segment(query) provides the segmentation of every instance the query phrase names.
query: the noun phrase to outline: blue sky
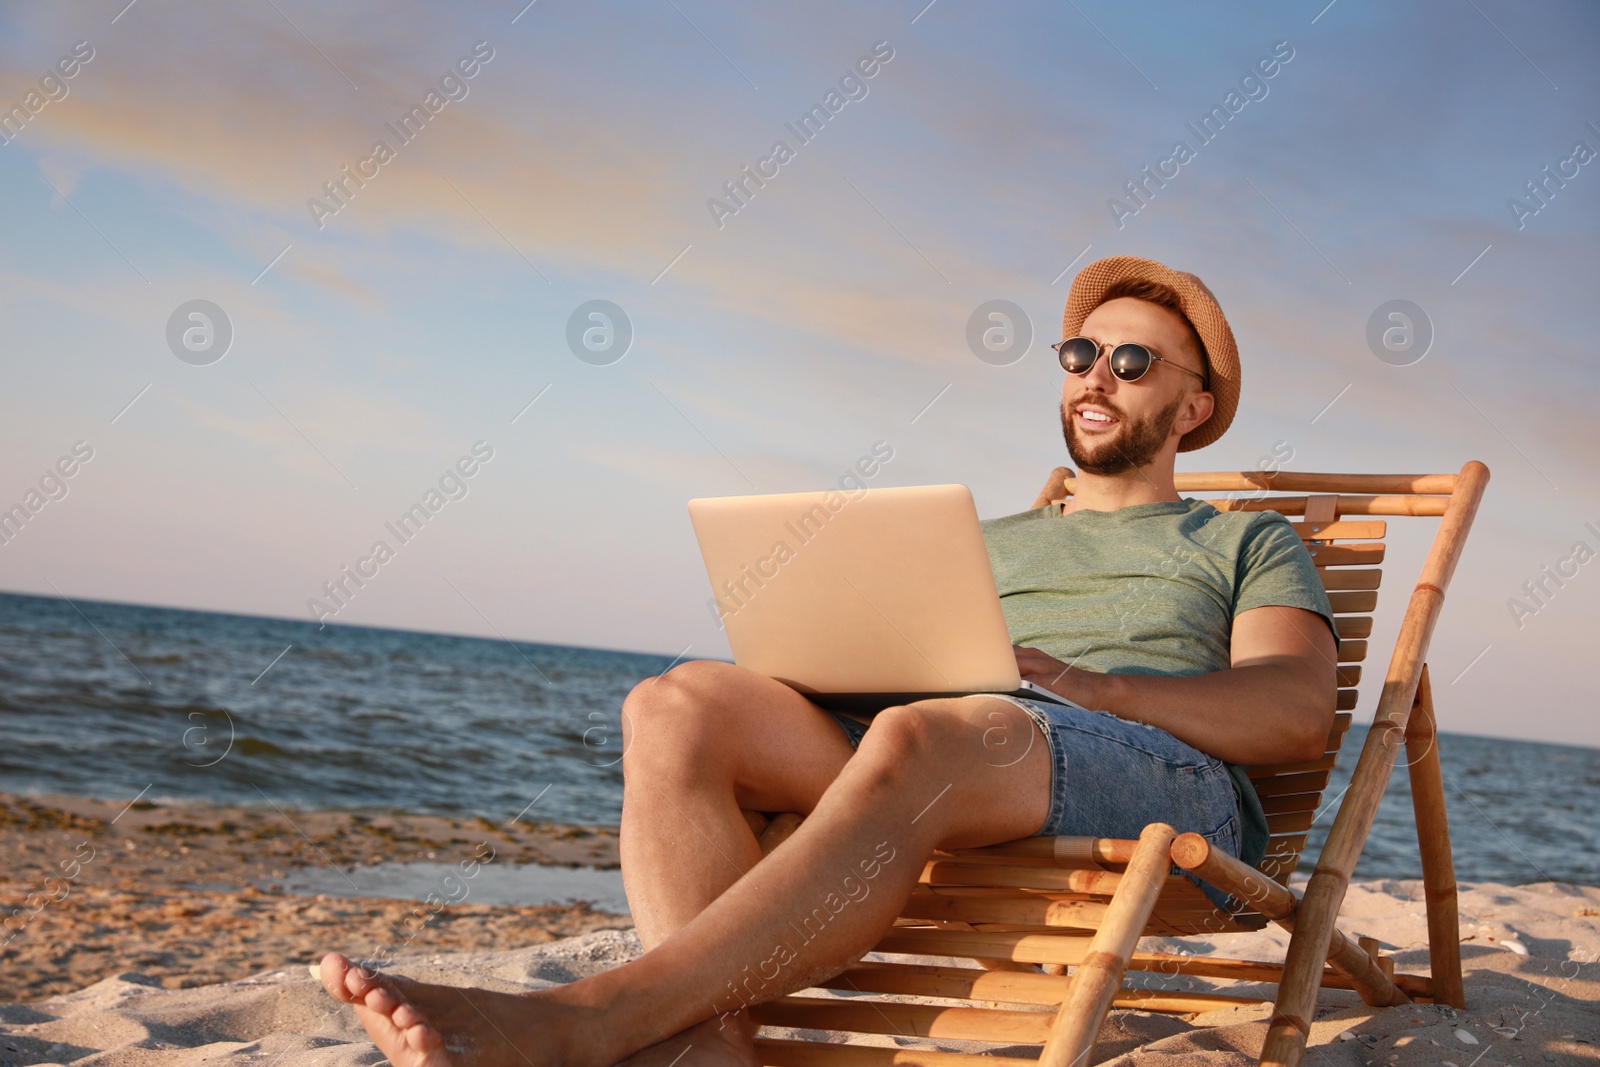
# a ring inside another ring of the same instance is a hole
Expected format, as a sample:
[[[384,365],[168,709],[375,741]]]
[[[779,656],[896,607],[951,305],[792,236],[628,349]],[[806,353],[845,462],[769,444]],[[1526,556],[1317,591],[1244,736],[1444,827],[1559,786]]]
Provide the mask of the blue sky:
[[[1445,728],[1600,744],[1584,663],[1600,627],[1600,564],[1588,564],[1520,621],[1507,603],[1600,526],[1595,299],[1600,161],[1585,163],[1519,221],[1509,202],[1585,145],[1600,152],[1599,15],[1580,3],[1284,4],[816,4],[793,10],[685,0],[655,4],[316,5],[287,0],[209,6],[120,1],[16,8],[0,13],[0,108],[24,107],[0,149],[6,225],[0,248],[0,508],[17,503],[80,440],[95,454],[0,552],[0,589],[294,617],[479,440],[494,451],[465,487],[337,616],[344,622],[725,657],[683,502],[694,496],[823,488],[880,440],[895,450],[875,484],[967,483],[986,517],[1026,508],[1050,467],[1067,462],[1055,415],[1060,376],[1049,351],[1074,266],[1112,253],[1149,256],[1204,277],[1239,337],[1245,382],[1240,415],[1220,443],[1180,457],[1180,470],[1245,469],[1287,442],[1292,470],[1453,471],[1478,458],[1495,473],[1429,657]],[[1016,302],[1034,324],[1033,348],[1008,367],[978,361],[965,345],[967,316],[991,298]],[[1368,672],[1381,672],[1431,531],[1396,524]],[[1366,338],[1374,309],[1400,298],[1422,307],[1434,334],[1426,356],[1403,367],[1377,359]],[[221,306],[235,334],[225,358],[195,367],[169,350],[168,317],[196,298]],[[594,366],[568,349],[568,317],[596,298],[622,307],[635,335],[623,359]],[[719,226],[706,202],[781,139],[794,157]],[[877,47],[891,53],[808,144],[787,131]],[[336,213],[317,220],[306,203],[385,138],[396,151]],[[1195,156],[1119,226],[1109,202],[1182,139]],[[1275,49],[1291,54],[1205,145],[1188,130]],[[405,145],[386,130],[477,48],[488,55]],[[94,51],[69,78],[44,79],[81,41]]]

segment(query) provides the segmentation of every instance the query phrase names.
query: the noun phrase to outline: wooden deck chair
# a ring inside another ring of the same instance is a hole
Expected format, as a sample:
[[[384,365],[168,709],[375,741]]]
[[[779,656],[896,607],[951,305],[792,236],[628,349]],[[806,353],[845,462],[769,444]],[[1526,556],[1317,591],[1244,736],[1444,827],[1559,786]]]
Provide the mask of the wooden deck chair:
[[[758,1038],[761,1061],[773,1067],[876,1067],[893,1064],[1076,1067],[1090,1063],[1098,1031],[1110,1006],[1184,1014],[1265,1001],[1257,997],[1123,987],[1127,969],[1276,984],[1278,994],[1260,1062],[1290,1065],[1300,1062],[1319,987],[1354,989],[1368,1004],[1389,1005],[1423,999],[1463,1007],[1456,895],[1426,657],[1435,624],[1490,472],[1475,460],[1455,474],[1413,475],[1234,472],[1176,474],[1176,489],[1208,498],[1219,510],[1275,510],[1289,517],[1310,551],[1335,613],[1339,639],[1337,714],[1324,757],[1300,763],[1255,767],[1249,771],[1268,816],[1272,842],[1259,869],[1208,849],[1205,839],[1153,823],[1137,841],[1046,836],[932,856],[902,916],[874,948],[890,961],[861,961],[819,986],[844,996],[805,992],[755,1006],[752,1015],[764,1025],[883,1035],[876,1046]],[[1426,897],[1431,975],[1398,975],[1373,941],[1352,942],[1334,926],[1346,889],[1401,745],[1406,749]],[[1405,613],[1371,728],[1303,897],[1288,888],[1355,707],[1381,575],[1388,516],[1442,516]],[[1273,920],[1292,932],[1283,964],[1134,951],[1140,936],[1177,937],[1259,929]],[[896,1035],[965,1043],[991,1054],[921,1051],[893,1045]],[[1075,489],[1070,471],[1057,467],[1034,506],[1062,499]],[[1231,894],[1236,906],[1220,911],[1173,863]],[[800,823],[792,812],[772,819],[761,838],[765,853]],[[1042,1045],[1039,1060],[1017,1054],[1017,1045]],[[907,1002],[901,994],[946,999],[937,1005]],[[953,957],[946,966],[907,957]]]

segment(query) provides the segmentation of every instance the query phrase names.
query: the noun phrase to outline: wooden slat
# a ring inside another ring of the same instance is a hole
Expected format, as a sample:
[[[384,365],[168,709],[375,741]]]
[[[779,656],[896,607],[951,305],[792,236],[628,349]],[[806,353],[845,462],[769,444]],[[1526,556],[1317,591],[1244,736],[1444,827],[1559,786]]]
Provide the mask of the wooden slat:
[[[930,892],[945,896],[979,898],[997,898],[1010,899],[1086,901],[1109,899],[1107,894],[1091,894],[1052,889],[1040,889],[1024,887],[1011,887],[939,884],[935,885],[919,885],[913,892]]]
[[[918,888],[900,910],[903,917],[974,923],[1023,924],[1093,930],[1104,916],[1108,904],[1098,901],[1063,901],[1041,896],[1015,895],[1010,897],[965,895],[932,888]]]
[[[1088,869],[1106,865],[1127,864],[1137,841],[1124,838],[1060,837],[1030,837],[1000,844],[968,849],[950,849],[947,854],[964,859],[982,857],[1003,857],[1020,860],[1043,861],[1055,866]]]
[[[1384,559],[1386,546],[1381,542],[1360,544],[1307,546],[1314,564],[1319,568],[1346,566],[1358,566],[1369,567],[1381,563]]]
[[[1370,636],[1372,628],[1372,616],[1338,616],[1334,619],[1336,631],[1340,639],[1364,639]]]
[[[1052,963],[1075,967],[1081,962],[1091,940],[1087,937],[1019,932],[994,932],[899,928],[893,930],[873,949],[878,952],[960,958],[1010,959],[1030,963]],[[1280,964],[1203,956],[1136,952],[1130,957],[1129,968],[1167,973],[1183,973],[1203,977],[1257,981],[1276,981],[1284,971]],[[1324,985],[1334,988],[1351,988],[1349,981],[1331,970],[1324,971]],[[1418,980],[1402,981],[1403,976],[1395,975],[1396,983],[1409,993],[1418,988]]]
[[[1237,913],[1224,913],[1213,907],[1208,914],[1191,918],[1169,918],[1158,912],[1152,916],[1146,932],[1146,936],[1174,937],[1207,936],[1224,933],[1253,932],[1266,927],[1268,920],[1251,911],[1241,911]]]
[[[1049,926],[1066,929],[1096,929],[1104,919],[1108,902],[1096,901],[1051,901],[1045,912],[1044,923]]]
[[[1267,821],[1270,833],[1274,834],[1297,833],[1308,830],[1312,824],[1315,814],[1314,810],[1289,813],[1277,814],[1268,814]]]
[[[1029,971],[992,971],[983,969],[874,961],[863,961],[820,983],[821,987],[844,991],[982,1000],[1002,1003],[1052,1005],[1059,1004],[1069,981],[1068,977]]]
[[[1304,838],[1301,837],[1301,846],[1279,854],[1272,854],[1258,865],[1258,869],[1268,877],[1282,884],[1287,885],[1291,877],[1298,869],[1302,859]]]
[[[1045,926],[1035,923],[958,923],[938,927],[943,929],[969,930],[1002,933],[1049,935],[1062,934],[1078,936],[1092,936],[1095,931],[1091,928],[1058,928]],[[908,931],[917,927],[907,927]]]
[[[1106,898],[1106,894],[1074,893],[1065,889],[1033,889],[1028,886],[978,886],[918,885],[911,893],[937,893],[942,896],[989,897],[1004,897],[1010,901],[1099,901]]]
[[[1048,859],[1034,858],[1012,854],[1001,850],[1006,846],[984,846],[986,847],[963,850],[936,850],[930,856],[930,861],[947,862],[958,860],[964,863],[1049,869],[1058,869],[1059,865]],[[1099,869],[1085,867],[1083,869]]]
[[[1250,768],[1248,774],[1253,781],[1259,777],[1266,778],[1282,774],[1306,771],[1331,770],[1335,762],[1335,754],[1327,753],[1315,760],[1261,766]]]
[[[1037,1059],[914,1050],[900,1048],[758,1038],[754,1041],[759,1062],[770,1067],[1037,1067]]]
[[[995,922],[1044,924],[1045,912],[1051,902],[1046,899],[1013,895],[1009,896],[995,895],[962,898],[937,896],[933,891],[920,888],[914,892],[900,910],[900,917],[934,921]]]
[[[1206,491],[1247,490],[1253,495],[1261,492],[1276,493],[1346,494],[1350,499],[1363,499],[1358,494],[1453,494],[1458,476],[1454,474],[1362,474],[1251,470],[1237,471],[1174,472],[1174,487],[1180,490],[1202,492]],[[1054,469],[1046,487],[1068,496],[1075,494],[1076,478],[1069,468],[1059,467]],[[1353,513],[1342,496],[1340,503],[1340,514]]]
[[[1269,858],[1258,865],[1258,870],[1279,883],[1287,885],[1290,878],[1298,868],[1300,857],[1299,852],[1291,855]]]
[[[1349,495],[1340,496],[1339,509],[1341,516],[1380,515],[1438,516],[1444,514],[1448,498],[1433,496],[1375,495]],[[1287,516],[1304,514],[1306,503],[1306,496],[1280,496],[1254,499],[1201,498],[1221,511],[1274,511]]]
[[[1217,1010],[1227,1007],[1247,1007],[1270,1002],[1270,998],[1247,997],[1222,994],[1172,992],[1163,990],[1129,989],[1125,987],[1114,996],[1113,1007],[1160,1013],[1191,1014]]]
[[[1327,594],[1334,614],[1369,614],[1375,609],[1377,601],[1377,591],[1343,591],[1330,588]],[[1327,583],[1326,574],[1335,572],[1323,572],[1325,587]]]
[[[1318,810],[1320,804],[1321,792],[1306,792],[1264,797],[1260,798],[1264,812],[1269,816],[1294,812]]]
[[[1368,642],[1364,640],[1348,639],[1341,639],[1338,644],[1338,662],[1345,663],[1360,662],[1366,658],[1368,647]]]
[[[1180,490],[1260,490],[1322,494],[1378,493],[1383,494],[1451,494],[1457,482],[1456,474],[1361,474],[1279,471],[1210,471],[1206,472],[1175,472],[1173,485]],[[1340,513],[1346,513],[1342,497]],[[1067,479],[1070,488],[1073,480]]]
[[[1328,770],[1305,772],[1290,772],[1272,773],[1271,768],[1263,768],[1267,773],[1260,777],[1252,776],[1252,783],[1259,797],[1263,798],[1273,796],[1294,793],[1319,792],[1325,788],[1329,777]]]
[[[1341,687],[1353,687],[1358,685],[1361,677],[1361,668],[1354,666],[1339,666],[1337,670],[1337,685]]]
[[[923,884],[973,885],[1001,887],[1049,889],[1080,893],[1111,894],[1120,882],[1122,876],[1116,872],[1075,870],[1044,867],[1007,866],[934,860],[927,864],[919,880]]]
[[[1048,1011],[950,1007],[879,1000],[869,1001],[790,996],[750,1007],[750,1017],[763,1025],[944,1039],[1039,1044],[1048,1037],[1053,1013]]]
[[[1292,528],[1304,540],[1318,540],[1381,539],[1386,536],[1387,524],[1384,520],[1369,520],[1365,521],[1338,521],[1323,523],[1305,521],[1291,523]]]
[[[1160,903],[1157,912],[1163,923],[1189,926],[1216,916],[1227,919],[1226,913],[1220,913],[1215,904],[1200,895],[1196,901],[1179,904]],[[1215,928],[1217,932],[1225,932],[1219,928]]]
[[[1341,568],[1339,569],[1323,569],[1318,572],[1326,590],[1332,591],[1355,590],[1375,590],[1381,587],[1382,568],[1359,569]]]
[[[1338,689],[1336,697],[1336,709],[1340,711],[1350,711],[1355,709],[1359,701],[1359,694],[1356,689]]]
[[[893,927],[873,948],[878,952],[970,958],[998,958],[1030,963],[1051,963],[1075,966],[1081,962],[1088,949],[1090,937],[1064,934],[1007,933],[943,930],[928,928]]]
[[[1336,714],[1329,736],[1331,742],[1337,739],[1342,741],[1342,737],[1348,730],[1352,722],[1353,716],[1347,712],[1341,712]],[[1337,744],[1330,744],[1330,747],[1337,747]]]

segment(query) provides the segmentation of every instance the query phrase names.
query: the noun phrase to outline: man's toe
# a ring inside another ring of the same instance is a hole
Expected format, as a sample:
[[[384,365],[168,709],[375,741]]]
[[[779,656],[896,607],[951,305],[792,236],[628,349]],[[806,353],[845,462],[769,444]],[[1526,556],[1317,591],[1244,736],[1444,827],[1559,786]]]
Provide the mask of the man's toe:
[[[345,960],[344,986],[353,1002],[363,1000],[370,991],[381,988],[379,972],[370,968]]]
[[[405,1037],[408,1044],[414,1051],[420,1054],[425,1054],[443,1047],[443,1038],[441,1033],[433,1027],[424,1024],[412,1026],[405,1030]]]
[[[406,1031],[395,1025],[391,1017],[385,1014],[373,1011],[358,1003],[354,1006],[357,1017],[369,1035],[387,1057],[406,1046]]]
[[[370,1010],[385,1015],[392,1016],[397,1009],[404,1006],[404,1002],[390,990],[382,986],[375,986],[368,991],[363,999],[364,1006]],[[403,1027],[406,1023],[396,1020],[396,1024]]]
[[[402,1002],[398,1004],[390,1014],[396,1026],[404,1029],[423,1024],[425,1019],[422,1013],[411,1004]]]
[[[358,998],[348,990],[346,974],[350,967],[348,959],[336,952],[328,952],[314,969],[321,983],[330,996],[347,1003],[354,1003]]]

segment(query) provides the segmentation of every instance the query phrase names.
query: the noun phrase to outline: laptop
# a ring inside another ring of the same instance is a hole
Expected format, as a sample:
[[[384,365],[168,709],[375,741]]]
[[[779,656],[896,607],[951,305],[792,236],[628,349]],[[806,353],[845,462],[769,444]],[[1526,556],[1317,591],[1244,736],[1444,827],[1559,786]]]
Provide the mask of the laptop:
[[[1074,703],[1020,677],[970,490],[957,484],[690,499],[688,509],[714,594],[707,605],[725,630],[736,664],[783,682],[824,708],[862,715],[914,700],[985,693],[1007,694],[1075,707]]]

